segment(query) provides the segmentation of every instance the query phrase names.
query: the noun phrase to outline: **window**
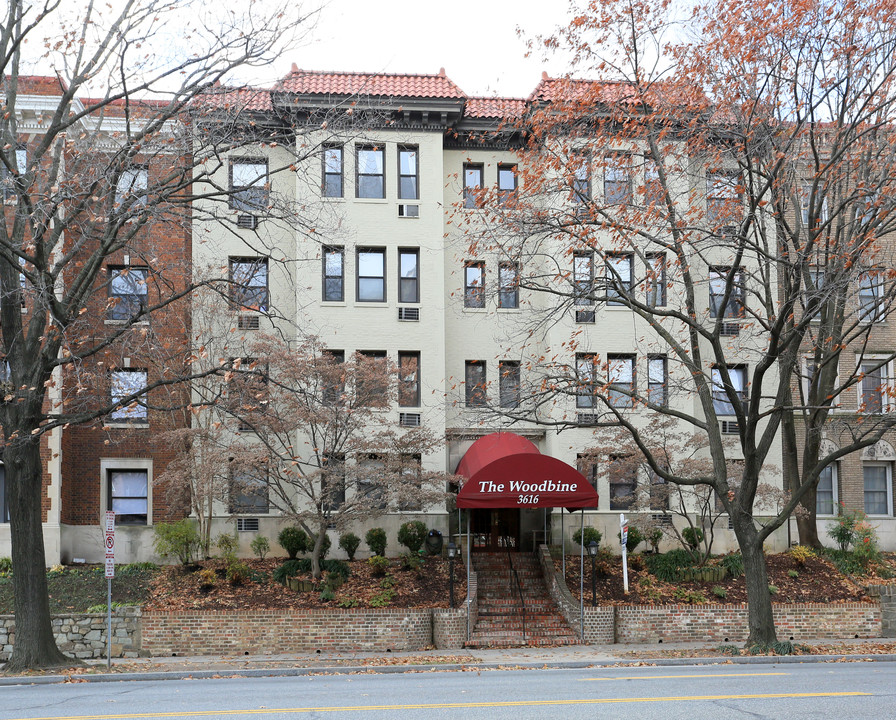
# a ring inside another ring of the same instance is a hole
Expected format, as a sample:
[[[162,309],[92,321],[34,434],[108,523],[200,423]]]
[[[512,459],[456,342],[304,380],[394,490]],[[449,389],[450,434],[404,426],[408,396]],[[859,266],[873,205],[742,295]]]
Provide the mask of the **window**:
[[[864,500],[864,510],[867,515],[892,515],[892,471],[890,463],[866,463],[863,466]]]
[[[0,186],[2,186],[2,196],[4,201],[17,197],[14,184],[15,175],[2,163],[0,163]],[[25,173],[27,169],[27,150],[23,147],[15,149],[15,161],[19,175]]]
[[[883,360],[863,359],[858,366],[861,379],[859,386],[859,412],[871,414],[879,414],[889,410],[889,382],[888,363],[882,364]]]
[[[800,197],[801,217],[803,225],[809,227],[810,215],[814,210],[814,221],[816,225],[827,221],[828,217],[828,208],[827,199],[820,195],[820,188],[816,190],[814,198],[812,193],[813,187],[812,183],[803,183],[800,189]]]
[[[574,255],[573,262],[574,300],[575,305],[580,306],[590,306],[594,304],[593,296],[594,276],[593,253],[582,253]]]
[[[322,168],[323,176],[322,188],[324,197],[343,197],[343,186],[344,164],[343,147],[340,145],[324,145],[322,158],[323,166]]]
[[[359,495],[374,509],[385,509],[387,505],[383,490],[383,482],[385,467],[384,459],[374,454],[362,456],[358,461],[358,483],[357,487]]]
[[[231,161],[230,170],[230,207],[240,211],[252,214],[257,213],[264,209],[268,203],[268,170],[267,161],[262,159],[241,159]]]
[[[0,463],[0,523],[10,523],[9,512],[9,506],[5,473],[5,467]]]
[[[651,307],[662,307],[666,305],[666,259],[664,253],[649,253],[646,255],[647,267],[647,278],[646,282],[647,298],[646,296],[647,305]]]
[[[402,511],[415,511],[423,509],[420,494],[422,484],[422,457],[418,454],[401,454],[399,458],[399,472],[400,476],[398,498],[398,509]]]
[[[735,410],[726,391],[723,375],[723,370],[719,368],[711,368],[711,378],[714,409],[717,415],[736,415]],[[742,408],[746,411],[747,407],[747,370],[745,366],[728,366],[727,371],[731,388],[739,400]]]
[[[244,471],[231,473],[229,492],[229,512],[233,514],[267,514],[269,510],[269,497],[267,476],[260,476],[257,471]]]
[[[250,310],[258,312],[267,312],[269,299],[268,286],[268,258],[250,257],[252,258],[230,258],[231,300],[237,310]]]
[[[629,408],[633,406],[633,396],[635,392],[635,357],[628,355],[608,355],[609,404],[617,408]]]
[[[113,268],[109,269],[110,277],[109,292],[108,319],[123,321],[131,320],[144,311],[147,305],[147,278],[148,272],[146,268],[124,267]]]
[[[321,372],[322,400],[323,404],[330,406],[337,404],[342,397],[345,387],[345,371],[344,366],[345,354],[343,350],[334,350],[328,349],[323,351],[321,358]]]
[[[502,262],[499,266],[499,285],[498,306],[502,308],[519,308],[519,268],[517,263],[513,262]]]
[[[500,164],[498,167],[498,201],[500,205],[505,206],[509,204],[514,197],[517,189],[517,165],[512,165]]]
[[[483,407],[487,404],[486,365],[485,361],[466,361],[465,366],[465,398],[467,407]]]
[[[111,372],[110,379],[110,395],[112,403],[117,403],[144,390],[147,386],[147,370],[116,370]],[[117,408],[108,415],[110,419],[117,422],[145,422],[147,418],[147,410],[145,400],[132,400],[129,404]]]
[[[727,225],[737,222],[740,217],[742,202],[739,172],[719,172],[709,173],[707,177],[707,218],[710,223],[715,224]]]
[[[238,421],[237,428],[239,432],[251,432],[253,428],[252,415],[265,412],[269,401],[268,378],[268,367],[253,357],[231,358],[232,373],[229,377],[227,392],[229,400],[229,412],[236,416]]]
[[[357,149],[356,168],[357,166],[356,193],[357,198],[385,198],[384,155],[384,148],[371,146],[359,146]]]
[[[585,454],[579,453],[577,456],[577,468],[595,490],[598,490],[598,463],[594,455],[590,454]]]
[[[667,482],[659,475],[653,471],[648,469],[650,483],[649,488],[649,496],[650,509],[654,511],[664,511],[669,510],[670,504],[670,488]]]
[[[644,205],[649,207],[662,204],[664,202],[665,194],[660,178],[657,163],[652,158],[644,157]]]
[[[388,391],[388,380],[386,371],[387,365],[387,356],[386,351],[358,351],[358,355],[360,375],[355,380],[356,393],[359,403],[372,406],[383,406]]]
[[[595,394],[598,386],[598,376],[599,360],[596,354],[577,354],[576,359],[576,404],[578,408],[592,408],[596,406]]]
[[[721,268],[709,268],[710,314],[711,318],[744,318],[744,284],[743,271],[739,269]],[[727,293],[727,302],[724,301]]]
[[[521,387],[520,364],[518,361],[499,361],[499,400],[501,408],[516,408],[520,406],[521,396]]]
[[[464,164],[463,169],[464,181],[463,202],[464,208],[476,208],[481,205],[483,184],[483,166],[480,164]]]
[[[664,355],[655,355],[648,358],[648,401],[653,404],[658,406],[665,407],[668,402],[668,376],[667,357]]]
[[[485,266],[483,262],[470,262],[465,265],[465,279],[464,306],[468,308],[485,308],[484,277]]]
[[[346,489],[345,455],[337,453],[323,455],[323,465],[321,475],[321,509],[325,512],[332,512],[337,510],[345,503]]]
[[[399,146],[398,150],[399,170],[399,176],[398,197],[401,199],[419,199],[419,182],[418,149],[416,146]]]
[[[419,250],[415,248],[413,249],[405,248],[399,250],[399,302],[404,303],[420,303],[419,275]]]
[[[420,389],[420,352],[398,352],[399,377],[398,398],[399,405],[403,407],[419,407],[421,402]]]
[[[115,205],[119,206],[132,198],[131,206],[145,206],[147,201],[148,175],[148,170],[144,167],[134,167],[125,169],[121,172],[116,186],[115,201]]]
[[[344,301],[344,249],[340,247],[323,247],[323,300],[337,302]]]
[[[108,500],[107,509],[115,512],[115,521],[117,525],[146,525],[148,521],[148,471],[143,469],[107,470],[107,496]]]
[[[632,277],[633,255],[627,254],[612,254],[607,257],[606,266],[607,297],[610,305],[618,306],[624,304],[621,299],[630,297],[632,288]]]
[[[608,471],[610,496],[610,510],[627,510],[631,508],[635,500],[636,477],[637,468],[630,458],[624,457],[617,457],[610,460]]]
[[[589,154],[585,153],[575,153],[571,159],[573,167],[572,188],[572,201],[574,205],[585,205],[591,200],[591,159]]]
[[[385,268],[386,260],[385,248],[359,248],[357,254],[358,272],[357,298],[359,302],[385,302],[386,298]]]
[[[632,184],[632,172],[630,156],[624,154],[608,156],[605,160],[604,179],[604,202],[609,205],[629,204],[631,200]]]
[[[865,322],[881,321],[884,317],[883,293],[884,289],[883,282],[883,274],[880,270],[863,272],[859,277],[859,309],[860,319]]]
[[[834,515],[838,500],[838,463],[832,463],[824,468],[819,475],[819,478],[816,490],[816,515]]]

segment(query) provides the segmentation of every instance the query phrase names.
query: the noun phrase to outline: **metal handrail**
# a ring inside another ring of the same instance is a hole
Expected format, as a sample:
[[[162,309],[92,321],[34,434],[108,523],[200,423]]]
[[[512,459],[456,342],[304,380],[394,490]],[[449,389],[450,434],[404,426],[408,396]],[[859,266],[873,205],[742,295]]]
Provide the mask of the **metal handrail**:
[[[510,548],[510,544],[506,542],[507,536],[503,533],[501,534],[505,537],[505,545],[507,552],[509,565],[511,573],[511,581],[515,580],[517,592],[519,593],[522,620],[523,638],[523,642],[526,643],[526,614],[525,603],[518,574],[513,565],[512,558],[512,553]]]

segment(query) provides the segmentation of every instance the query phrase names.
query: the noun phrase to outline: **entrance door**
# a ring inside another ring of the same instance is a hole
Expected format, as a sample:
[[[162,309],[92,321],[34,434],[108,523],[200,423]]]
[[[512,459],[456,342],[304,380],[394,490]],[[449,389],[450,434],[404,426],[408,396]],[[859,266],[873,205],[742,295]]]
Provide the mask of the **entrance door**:
[[[473,542],[473,549],[492,551],[505,550],[518,551],[520,547],[520,531],[519,510],[515,509],[472,510],[471,527]]]

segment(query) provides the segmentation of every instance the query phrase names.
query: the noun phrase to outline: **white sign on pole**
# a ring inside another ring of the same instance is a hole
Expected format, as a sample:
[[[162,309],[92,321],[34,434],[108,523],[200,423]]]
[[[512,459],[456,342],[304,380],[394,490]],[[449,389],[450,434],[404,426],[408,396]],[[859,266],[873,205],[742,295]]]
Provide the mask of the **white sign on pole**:
[[[114,577],[115,573],[114,558],[115,530],[115,515],[114,511],[107,511],[105,514],[104,537],[105,567],[105,577],[110,579]]]
[[[629,582],[627,566],[627,544],[628,526],[627,521],[623,513],[620,513],[620,525],[621,531],[620,535],[621,541],[621,549],[623,569],[624,593],[628,595],[629,589]]]
[[[115,511],[105,511],[105,522],[104,529],[106,533],[114,533],[115,529]]]

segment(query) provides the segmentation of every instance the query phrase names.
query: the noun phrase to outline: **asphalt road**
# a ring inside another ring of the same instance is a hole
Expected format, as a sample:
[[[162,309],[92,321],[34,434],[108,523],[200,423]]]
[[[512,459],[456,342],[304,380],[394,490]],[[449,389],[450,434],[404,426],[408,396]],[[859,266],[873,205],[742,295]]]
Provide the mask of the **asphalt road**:
[[[806,718],[891,718],[895,714],[896,662],[857,662],[853,663],[741,665],[613,668],[332,675],[280,678],[229,678],[202,680],[137,681],[0,687],[0,720],[91,720],[208,718],[274,720],[302,717],[368,720],[413,718],[515,720],[527,718],[625,718],[675,720],[789,719]]]

